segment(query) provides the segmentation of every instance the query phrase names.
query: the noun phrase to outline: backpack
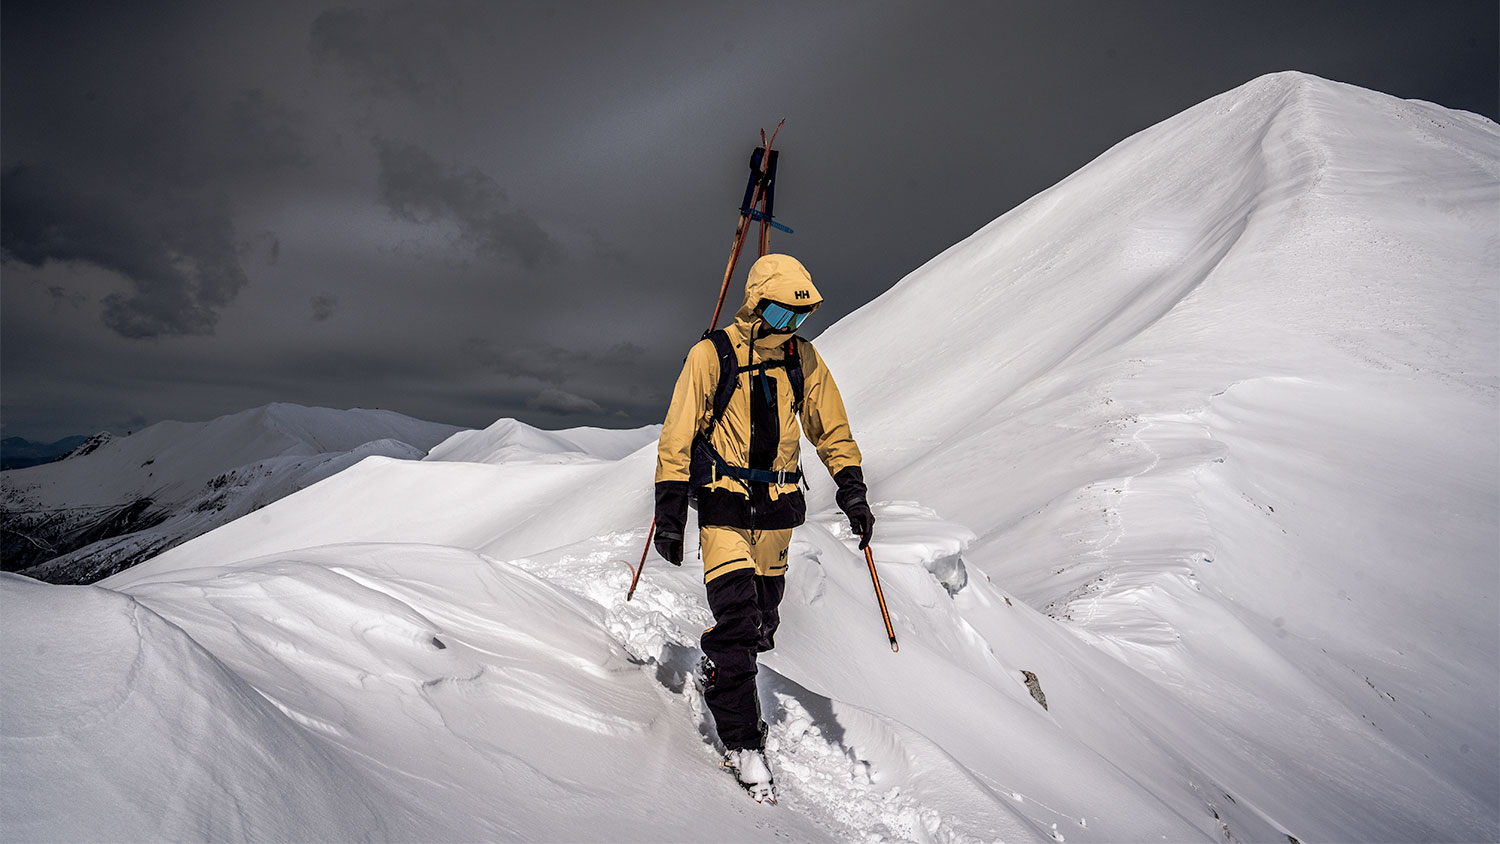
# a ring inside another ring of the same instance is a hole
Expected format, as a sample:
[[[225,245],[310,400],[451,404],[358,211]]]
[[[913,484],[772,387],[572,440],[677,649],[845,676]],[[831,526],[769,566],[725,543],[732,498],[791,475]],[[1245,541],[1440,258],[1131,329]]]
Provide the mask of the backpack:
[[[781,472],[732,466],[725,461],[711,445],[710,436],[725,412],[738,384],[738,376],[742,370],[751,375],[771,369],[785,367],[792,392],[792,414],[800,414],[804,393],[804,376],[799,353],[799,338],[794,335],[784,345],[785,356],[780,360],[758,363],[748,367],[739,366],[732,344],[724,330],[719,328],[705,336],[713,342],[719,362],[719,377],[715,391],[711,420],[708,430],[694,437],[690,467],[690,485],[695,488],[712,483],[716,475],[727,475],[741,480],[765,483],[798,483],[802,477],[802,472]]]

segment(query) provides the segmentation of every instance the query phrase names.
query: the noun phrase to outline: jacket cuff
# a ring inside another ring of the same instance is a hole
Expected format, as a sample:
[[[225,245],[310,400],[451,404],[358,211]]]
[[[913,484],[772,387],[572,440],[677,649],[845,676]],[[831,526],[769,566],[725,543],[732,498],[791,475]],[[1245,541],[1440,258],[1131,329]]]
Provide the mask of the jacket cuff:
[[[835,498],[839,508],[847,514],[852,506],[859,505],[867,506],[867,490],[863,477],[861,466],[850,466],[841,470],[833,476],[838,488]]]
[[[655,484],[655,517],[657,533],[672,534],[680,538],[684,533],[689,494],[689,483],[685,481],[660,481]]]

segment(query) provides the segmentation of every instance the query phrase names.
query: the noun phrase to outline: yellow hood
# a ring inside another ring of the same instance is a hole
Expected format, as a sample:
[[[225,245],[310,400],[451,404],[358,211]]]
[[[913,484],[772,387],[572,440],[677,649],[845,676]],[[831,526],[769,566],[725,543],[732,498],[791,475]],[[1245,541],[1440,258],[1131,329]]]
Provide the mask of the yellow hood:
[[[788,255],[780,254],[768,254],[759,258],[751,267],[747,277],[744,301],[734,317],[744,336],[751,336],[750,332],[758,320],[754,312],[760,301],[767,299],[789,306],[812,306],[815,311],[823,299],[813,284],[809,273],[800,262]]]

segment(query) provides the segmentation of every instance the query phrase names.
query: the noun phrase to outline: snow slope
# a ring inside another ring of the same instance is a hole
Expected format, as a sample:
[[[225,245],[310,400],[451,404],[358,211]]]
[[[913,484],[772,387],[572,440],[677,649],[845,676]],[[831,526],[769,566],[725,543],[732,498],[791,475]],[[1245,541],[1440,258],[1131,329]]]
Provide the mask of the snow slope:
[[[201,423],[163,422],[121,439],[101,434],[60,462],[0,474],[1,523],[6,535],[6,569],[53,582],[93,582],[327,477],[371,455],[415,460],[461,428],[418,420],[388,411],[314,409],[280,402]]]
[[[1067,621],[1086,638],[1172,687],[1229,742],[1245,746],[1218,773],[1273,817],[1318,816],[1305,835],[1342,840],[1494,839],[1497,799],[1497,572],[1500,568],[1497,367],[1500,356],[1500,136],[1493,122],[1296,74],[1263,78],[1129,139],[1072,177],[949,250],[823,336],[820,348],[839,364],[853,419],[872,419],[871,475],[976,530],[970,559],[1029,603]],[[932,357],[884,354],[863,340],[903,314],[903,339]],[[1346,784],[1340,793],[1307,788],[1309,782]],[[1297,709],[1297,717],[1268,721],[1265,712]]]
[[[650,519],[651,446],[615,460],[505,459],[506,433],[439,461],[371,459],[92,587],[45,587],[3,577],[5,707],[0,837],[404,840],[1469,841],[1500,839],[1500,618],[1500,128],[1480,118],[1289,72],[1261,78],[1142,132],[938,257],[817,339],[849,403],[877,510],[875,554],[902,649],[889,652],[863,561],[815,471],[809,521],[794,541],[782,628],[760,674],[782,804],[757,807],[718,772],[691,672],[707,614],[698,569],[650,560],[635,601],[622,601]],[[273,809],[260,799],[266,759],[287,762]],[[140,789],[140,781],[163,773],[182,788]],[[76,782],[66,799],[47,783]]]

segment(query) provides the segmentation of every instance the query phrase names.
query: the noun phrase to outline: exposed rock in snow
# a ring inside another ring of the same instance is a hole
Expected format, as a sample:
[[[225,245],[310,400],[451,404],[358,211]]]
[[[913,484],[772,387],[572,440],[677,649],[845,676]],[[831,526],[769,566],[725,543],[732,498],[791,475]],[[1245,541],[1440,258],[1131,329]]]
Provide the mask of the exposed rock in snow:
[[[68,459],[80,457],[90,454],[113,441],[114,437],[108,432],[100,432],[88,438],[74,449],[60,459]]]
[[[1025,680],[1026,687],[1033,698],[1045,711],[1049,709],[1045,695],[1041,688],[1039,679],[1035,673],[1027,670],[1022,670],[1022,674]]]

